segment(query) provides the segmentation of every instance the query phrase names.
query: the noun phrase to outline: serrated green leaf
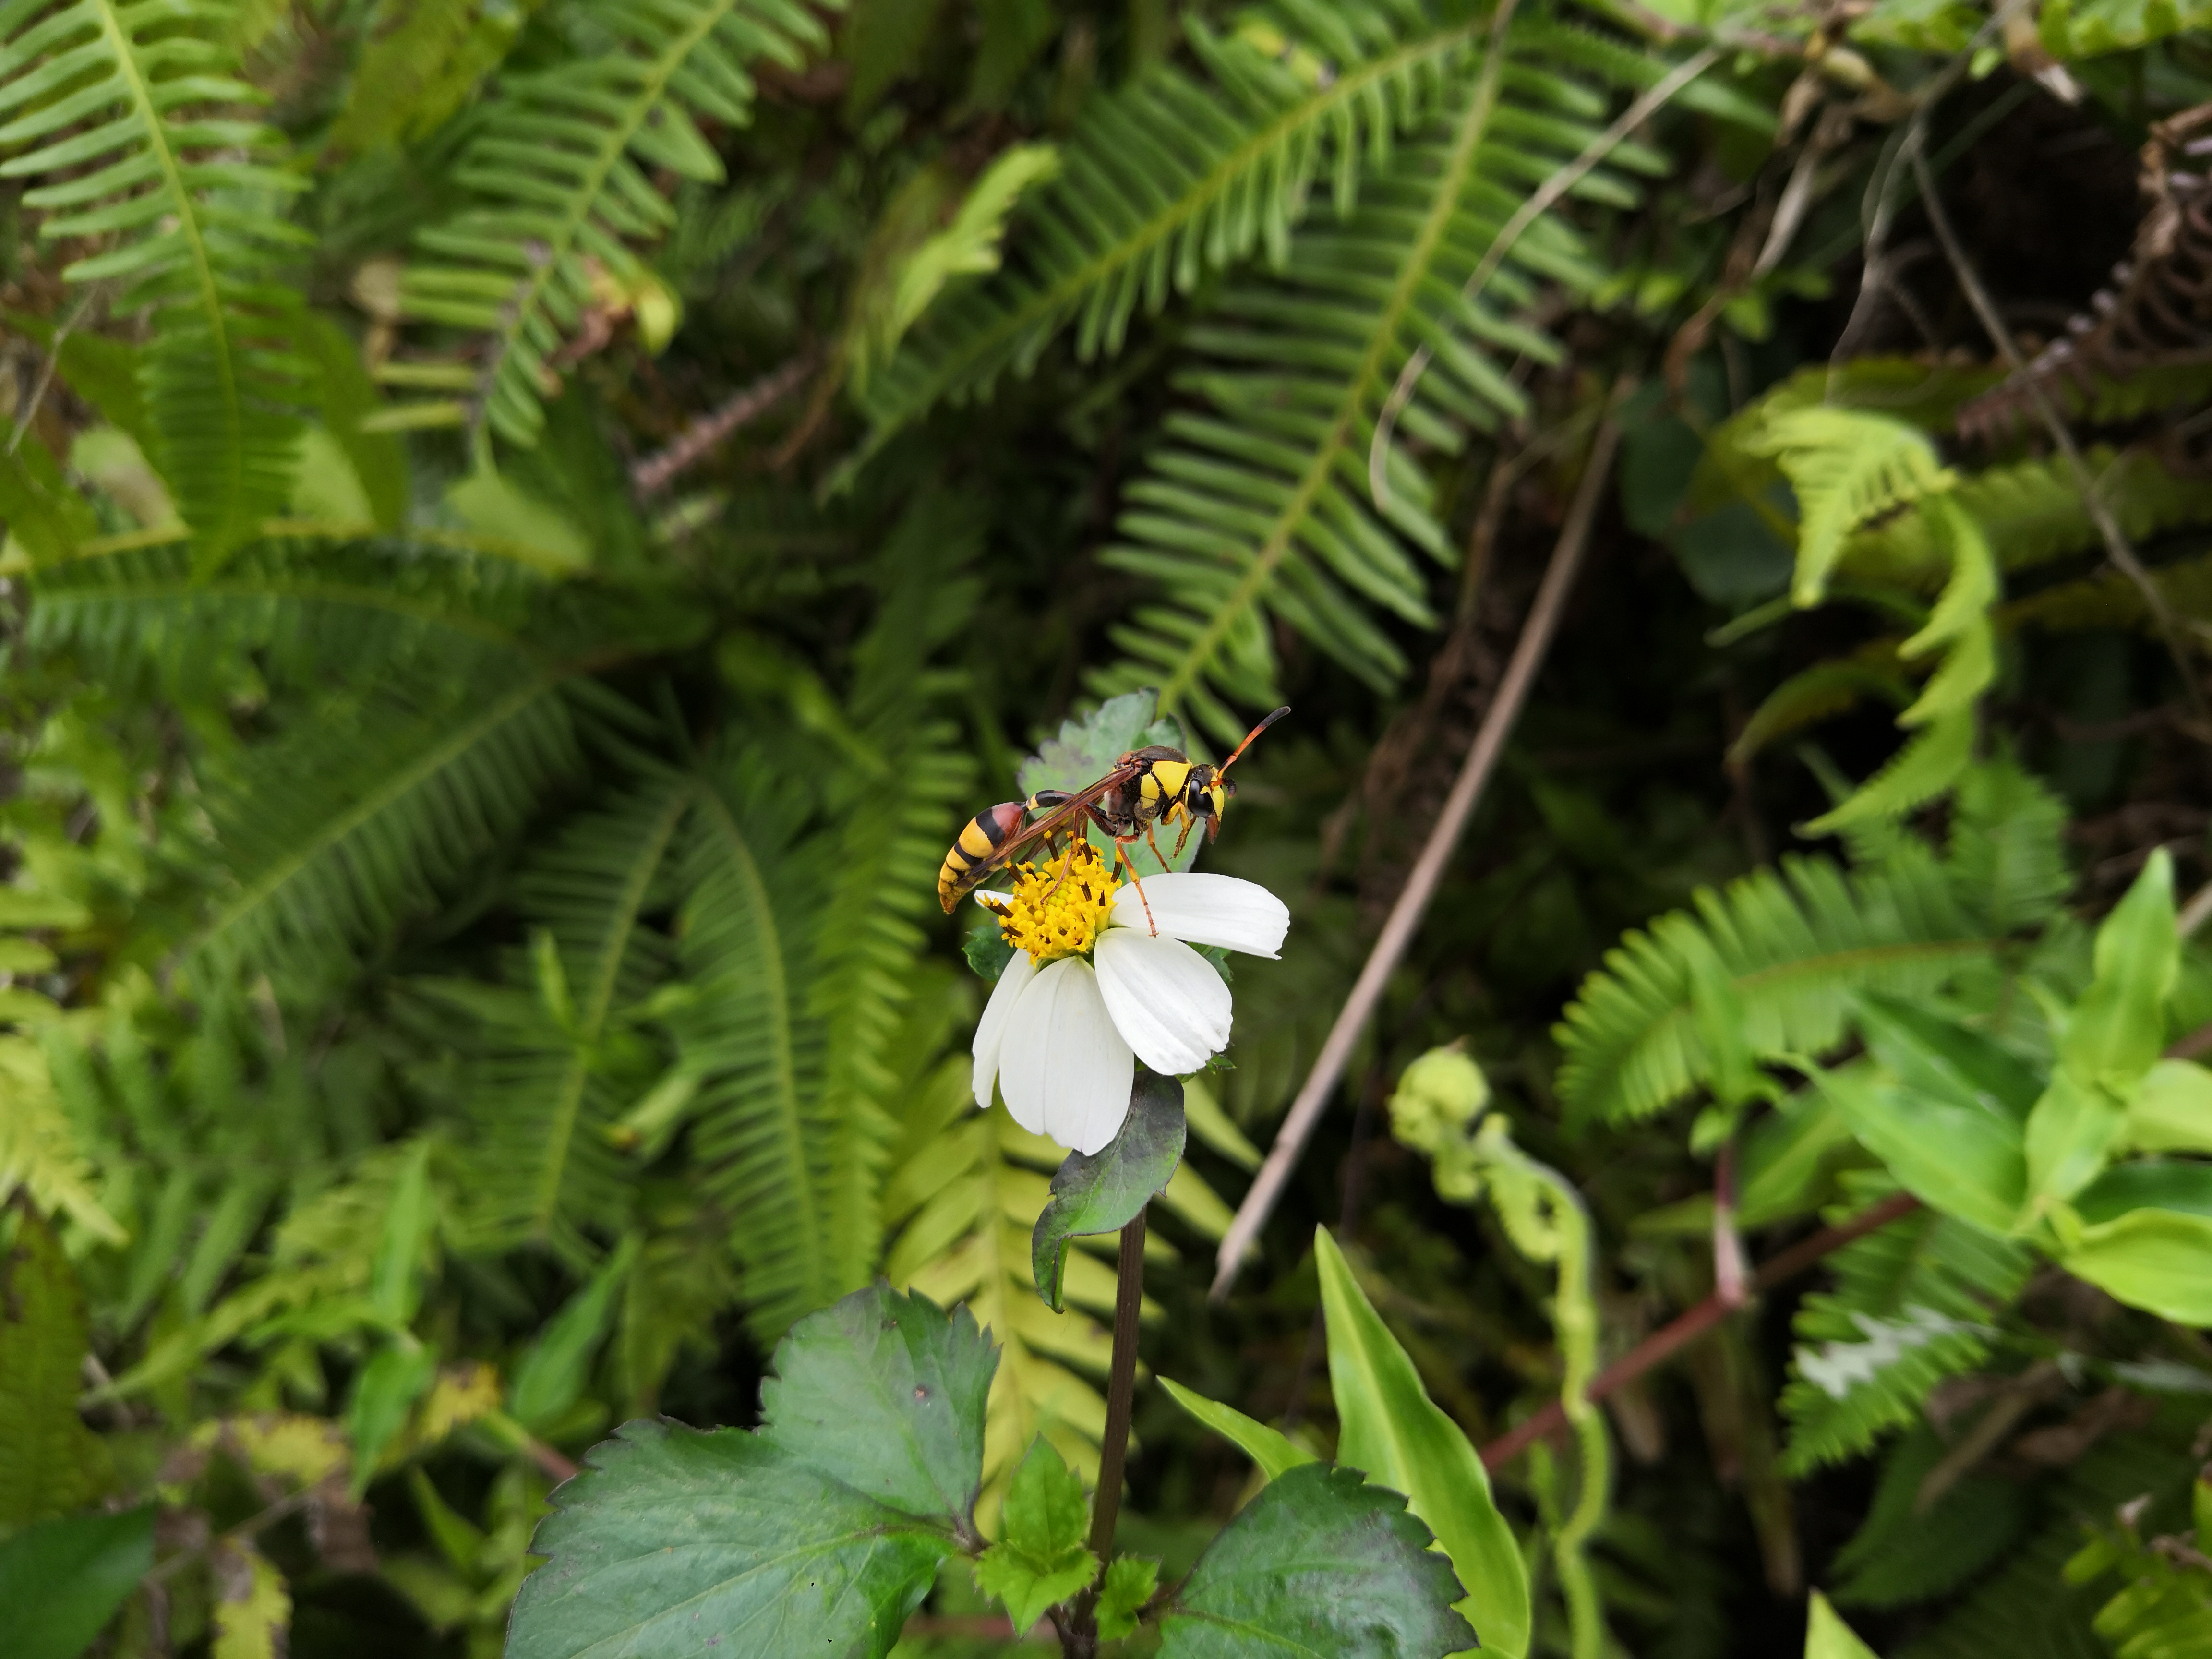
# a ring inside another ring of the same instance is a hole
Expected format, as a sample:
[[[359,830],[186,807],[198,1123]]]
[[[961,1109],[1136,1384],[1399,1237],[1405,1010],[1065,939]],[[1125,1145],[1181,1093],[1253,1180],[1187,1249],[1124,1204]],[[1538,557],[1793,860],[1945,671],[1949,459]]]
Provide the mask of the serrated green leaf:
[[[554,1513],[538,1527],[531,1548],[550,1559],[525,1579],[509,1623],[508,1659],[571,1659],[616,1651],[639,1659],[698,1656],[726,1640],[732,1653],[755,1650],[763,1630],[774,1631],[775,1653],[824,1653],[884,1659],[956,1545],[949,1528],[887,1507],[832,1480],[758,1435],[734,1429],[703,1433],[665,1422],[634,1421],[586,1455],[585,1471],[558,1490]]]
[[[1017,1632],[1027,1632],[1046,1611],[1089,1585],[1097,1571],[1097,1558],[1085,1546],[1089,1512],[1079,1480],[1042,1435],[1034,1441],[1010,1484],[1001,1512],[1001,1539],[978,1559],[974,1573],[977,1589],[1002,1601]]]
[[[1038,1295],[1055,1312],[1062,1311],[1066,1252],[1072,1237],[1114,1232],[1132,1220],[1170,1182],[1181,1159],[1187,1138],[1181,1082],[1145,1072],[1135,1081],[1128,1115],[1115,1139],[1096,1154],[1071,1153],[1051,1180],[1051,1199],[1039,1215],[1032,1236],[1032,1268]]]
[[[1197,1420],[1231,1440],[1252,1458],[1265,1480],[1271,1480],[1290,1469],[1318,1461],[1316,1455],[1297,1444],[1278,1431],[1231,1407],[1207,1399],[1168,1378],[1158,1379],[1173,1400]]]
[[[1433,1530],[1467,1591],[1457,1608],[1478,1630],[1485,1650],[1516,1659],[1528,1649],[1531,1613],[1525,1565],[1511,1532],[1496,1506],[1482,1462],[1462,1430],[1428,1398],[1412,1361],[1369,1303],[1331,1236],[1317,1227],[1314,1243],[1328,1327],[1329,1371],[1341,1426],[1338,1451],[1340,1462],[1407,1496],[1413,1514]]]
[[[947,1316],[923,1296],[902,1294],[880,1285],[853,1294],[798,1322],[776,1350],[773,1375],[762,1387],[762,1440],[836,1482],[907,1514],[964,1527],[981,1482],[985,1407],[997,1364],[996,1351],[963,1305]]]
[[[6,1609],[9,1659],[76,1659],[95,1638],[153,1563],[155,1506],[149,1504],[118,1514],[82,1513],[40,1522],[0,1542],[0,1608]]]
[[[1271,1483],[1217,1535],[1162,1613],[1161,1659],[1282,1659],[1282,1655],[1327,1655],[1332,1659],[1438,1659],[1474,1646],[1474,1632],[1452,1607],[1463,1593],[1445,1558],[1431,1549],[1432,1536],[1395,1492],[1367,1483],[1356,1470],[1316,1464],[1290,1470]]]
[[[1103,1640],[1116,1640],[1132,1634],[1137,1627],[1141,1611],[1157,1593],[1159,1563],[1145,1558],[1122,1556],[1108,1566],[1094,1610],[1098,1632]]]
[[[20,1205],[14,1210],[14,1242],[0,1267],[0,1531],[68,1512],[92,1496],[96,1487],[98,1444],[76,1414],[82,1364],[89,1346],[88,1318],[77,1278],[51,1224],[36,1212]],[[0,1225],[4,1225],[9,1212],[0,1209]]]

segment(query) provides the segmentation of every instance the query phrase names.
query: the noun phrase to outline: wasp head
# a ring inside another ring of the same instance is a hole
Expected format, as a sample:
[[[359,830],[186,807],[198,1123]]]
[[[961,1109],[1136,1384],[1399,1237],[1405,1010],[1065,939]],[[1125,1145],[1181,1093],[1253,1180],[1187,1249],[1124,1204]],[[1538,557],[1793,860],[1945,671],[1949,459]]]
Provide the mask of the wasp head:
[[[1235,795],[1237,785],[1212,765],[1194,765],[1185,787],[1184,805],[1193,818],[1204,821],[1209,842],[1218,834],[1220,820],[1228,799]]]

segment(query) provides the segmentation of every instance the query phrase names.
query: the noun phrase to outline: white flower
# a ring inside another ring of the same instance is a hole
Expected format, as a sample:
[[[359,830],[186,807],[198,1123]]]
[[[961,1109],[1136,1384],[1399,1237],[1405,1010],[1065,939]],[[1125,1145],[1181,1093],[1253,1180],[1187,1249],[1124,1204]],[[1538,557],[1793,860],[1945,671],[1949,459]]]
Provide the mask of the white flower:
[[[1021,874],[1015,894],[979,896],[1001,918],[1004,937],[1018,946],[983,1012],[974,1042],[974,1090],[978,1106],[990,1106],[994,1081],[1017,1122],[1079,1152],[1095,1153],[1115,1138],[1127,1112],[1137,1059],[1164,1076],[1197,1072],[1228,1042],[1231,1024],[1231,991],[1194,944],[1276,957],[1290,921],[1283,902],[1257,884],[1213,874],[1167,873],[1145,878],[1141,889],[1116,883],[1086,843],[1078,846],[1064,874],[1060,858]]]

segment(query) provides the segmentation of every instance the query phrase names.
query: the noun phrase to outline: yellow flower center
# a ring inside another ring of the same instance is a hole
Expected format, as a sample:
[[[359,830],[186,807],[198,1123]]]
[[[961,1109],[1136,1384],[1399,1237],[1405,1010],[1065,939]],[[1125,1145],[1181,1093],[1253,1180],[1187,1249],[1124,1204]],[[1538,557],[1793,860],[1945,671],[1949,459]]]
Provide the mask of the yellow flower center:
[[[1001,936],[1006,944],[1028,952],[1036,963],[1089,952],[1110,919],[1118,879],[1087,841],[1081,841],[1065,854],[1018,866],[1013,895],[991,906],[1000,915]]]

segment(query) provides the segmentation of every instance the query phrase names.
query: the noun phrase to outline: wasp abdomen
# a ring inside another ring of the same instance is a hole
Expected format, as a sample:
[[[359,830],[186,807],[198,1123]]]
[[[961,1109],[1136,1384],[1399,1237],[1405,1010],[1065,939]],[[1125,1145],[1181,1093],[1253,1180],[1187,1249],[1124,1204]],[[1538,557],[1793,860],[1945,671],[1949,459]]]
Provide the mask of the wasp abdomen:
[[[1041,802],[1034,796],[1030,800],[1002,802],[977,813],[962,830],[939,869],[939,894],[941,907],[950,914],[975,873],[991,862],[1010,836],[1021,827],[1025,815]]]

